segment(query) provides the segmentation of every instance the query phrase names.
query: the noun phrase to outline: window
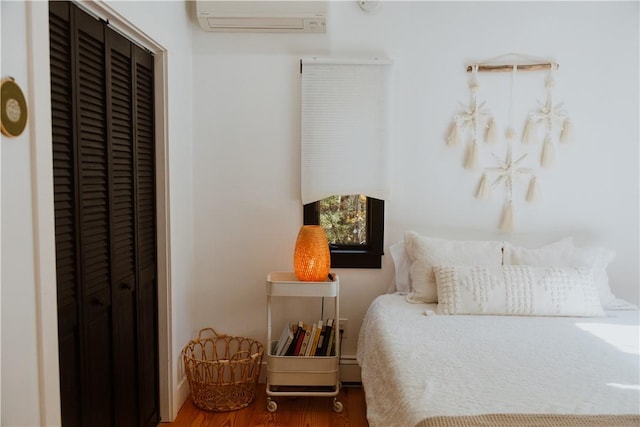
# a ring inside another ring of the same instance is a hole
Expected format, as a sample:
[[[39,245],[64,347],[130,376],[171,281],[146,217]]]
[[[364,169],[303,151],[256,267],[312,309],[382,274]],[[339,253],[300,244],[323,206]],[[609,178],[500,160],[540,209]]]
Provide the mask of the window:
[[[304,207],[304,224],[323,226],[330,241],[331,263],[333,268],[381,268],[383,245],[384,202],[391,194],[391,176],[390,169],[391,147],[389,135],[390,61],[377,58],[369,60],[355,60],[313,58],[301,61],[301,196]]]
[[[381,268],[381,257],[383,253],[384,219],[384,201],[362,195],[348,195],[344,196],[332,196],[316,202],[304,205],[304,225],[316,224],[324,227],[330,245],[331,257],[331,264],[333,268]]]

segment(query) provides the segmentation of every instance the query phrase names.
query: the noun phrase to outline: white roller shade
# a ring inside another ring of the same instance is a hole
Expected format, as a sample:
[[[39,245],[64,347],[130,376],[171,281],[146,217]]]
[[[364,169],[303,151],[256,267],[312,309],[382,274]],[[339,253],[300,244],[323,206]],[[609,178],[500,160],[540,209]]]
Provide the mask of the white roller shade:
[[[391,192],[389,128],[389,98],[390,62],[377,60],[332,62],[327,60],[302,60],[301,186],[303,205],[334,195],[363,194],[378,199],[388,199]]]

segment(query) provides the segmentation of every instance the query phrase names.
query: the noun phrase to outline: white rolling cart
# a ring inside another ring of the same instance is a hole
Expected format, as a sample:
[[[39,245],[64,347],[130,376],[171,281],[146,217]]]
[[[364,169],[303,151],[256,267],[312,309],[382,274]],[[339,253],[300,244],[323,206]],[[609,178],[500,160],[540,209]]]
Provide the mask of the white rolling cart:
[[[276,356],[272,354],[277,342],[272,339],[272,297],[300,297],[333,298],[335,310],[336,328],[339,315],[339,280],[337,275],[331,274],[332,279],[324,282],[307,282],[299,281],[293,272],[272,272],[267,277],[266,283],[267,303],[267,382],[266,386],[267,402],[267,410],[274,413],[277,409],[277,403],[270,398],[280,396],[326,396],[333,397],[333,410],[340,413],[344,406],[336,399],[340,389],[338,370],[340,350],[340,338],[336,336],[334,356]]]

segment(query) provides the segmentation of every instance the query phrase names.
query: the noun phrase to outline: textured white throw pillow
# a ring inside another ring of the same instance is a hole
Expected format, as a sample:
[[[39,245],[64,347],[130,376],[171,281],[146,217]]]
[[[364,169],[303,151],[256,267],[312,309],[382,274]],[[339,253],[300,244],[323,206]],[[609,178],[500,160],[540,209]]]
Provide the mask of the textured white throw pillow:
[[[434,267],[438,294],[438,311],[443,314],[529,315],[544,316],[577,316],[600,317],[606,316],[600,302],[591,271],[583,269],[560,267],[537,267],[518,265],[496,267],[439,265]]]
[[[426,237],[412,231],[407,231],[404,236],[405,249],[411,261],[410,274],[412,292],[407,295],[407,301],[415,303],[434,303],[438,301],[435,277],[432,266],[445,264],[493,266],[502,266],[502,251],[503,243],[498,241],[460,241]]]
[[[560,241],[539,248],[531,249],[520,247],[505,243],[504,260],[504,265],[561,266],[589,269],[593,272],[595,283],[602,306],[606,309],[630,308],[630,304],[616,298],[610,288],[606,268],[616,255],[614,251],[603,247],[575,247],[571,238],[566,238]]]

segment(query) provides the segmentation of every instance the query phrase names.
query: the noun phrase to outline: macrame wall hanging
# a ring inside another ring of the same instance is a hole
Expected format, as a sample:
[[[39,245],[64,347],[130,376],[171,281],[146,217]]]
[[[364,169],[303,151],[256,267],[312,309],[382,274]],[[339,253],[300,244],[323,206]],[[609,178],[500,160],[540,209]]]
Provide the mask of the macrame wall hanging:
[[[518,136],[513,123],[514,91],[517,71],[548,71],[545,81],[546,97],[544,102],[538,101],[539,107],[530,113],[526,119],[522,136],[522,147],[539,145],[539,127],[544,127],[544,140],[540,158],[540,166],[547,168],[552,167],[555,162],[554,140],[561,142],[569,142],[573,137],[573,128],[570,120],[562,107],[562,103],[554,104],[552,94],[555,85],[554,74],[558,69],[558,64],[554,62],[517,54],[508,54],[470,65],[466,70],[471,73],[469,87],[472,95],[469,105],[461,104],[461,110],[456,114],[447,138],[448,145],[454,146],[459,144],[461,138],[467,137],[468,141],[465,149],[463,165],[466,169],[477,169],[480,146],[478,142],[481,137],[486,144],[496,144],[500,138],[496,119],[484,101],[480,101],[478,95],[480,86],[477,77],[478,72],[510,72],[510,84],[507,125],[504,132],[506,147],[504,157],[491,153],[497,165],[483,168],[475,195],[477,199],[488,200],[493,190],[505,184],[505,199],[499,227],[502,231],[511,232],[515,228],[514,184],[528,179],[525,200],[531,203],[538,198],[538,182],[536,172],[533,167],[524,167],[528,152],[514,158],[514,146]]]

